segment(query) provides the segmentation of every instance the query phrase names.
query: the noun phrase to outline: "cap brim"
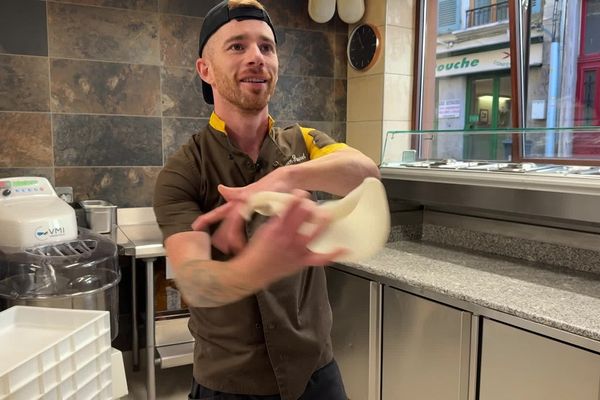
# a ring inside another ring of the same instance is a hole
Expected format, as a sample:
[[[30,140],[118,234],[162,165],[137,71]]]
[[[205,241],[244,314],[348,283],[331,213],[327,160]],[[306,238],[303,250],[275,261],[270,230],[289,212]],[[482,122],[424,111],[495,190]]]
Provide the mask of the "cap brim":
[[[202,90],[204,99],[206,103],[210,104],[214,104],[214,101],[212,89],[211,85],[202,80]]]

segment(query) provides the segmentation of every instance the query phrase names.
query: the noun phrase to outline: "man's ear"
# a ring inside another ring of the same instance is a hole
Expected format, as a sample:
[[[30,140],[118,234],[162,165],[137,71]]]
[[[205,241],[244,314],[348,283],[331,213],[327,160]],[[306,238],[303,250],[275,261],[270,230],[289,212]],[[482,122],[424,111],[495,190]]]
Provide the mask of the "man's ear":
[[[198,74],[202,80],[210,84],[211,84],[211,81],[209,72],[209,68],[210,68],[205,58],[198,58],[196,61],[195,67]]]

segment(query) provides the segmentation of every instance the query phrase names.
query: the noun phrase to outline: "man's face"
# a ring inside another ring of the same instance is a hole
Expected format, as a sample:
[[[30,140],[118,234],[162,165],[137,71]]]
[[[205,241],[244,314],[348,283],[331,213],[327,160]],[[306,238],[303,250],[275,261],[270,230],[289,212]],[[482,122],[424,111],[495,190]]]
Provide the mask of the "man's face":
[[[204,59],[208,66],[207,76],[202,78],[212,85],[216,105],[222,99],[245,111],[260,111],[266,107],[270,98],[274,92],[278,76],[278,61],[273,33],[269,26],[264,21],[249,19],[241,21],[233,20],[222,26],[209,40],[204,50]]]

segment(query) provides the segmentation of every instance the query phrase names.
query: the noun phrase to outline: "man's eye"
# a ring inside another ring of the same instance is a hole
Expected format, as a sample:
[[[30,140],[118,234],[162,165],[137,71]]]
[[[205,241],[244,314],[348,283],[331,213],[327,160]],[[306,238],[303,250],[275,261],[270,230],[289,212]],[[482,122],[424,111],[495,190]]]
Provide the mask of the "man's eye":
[[[260,45],[260,48],[261,52],[266,53],[270,53],[274,52],[274,46],[273,46],[270,44],[262,44],[264,45]]]
[[[243,45],[238,43],[235,43],[230,46],[230,49],[236,51],[240,51],[244,49]]]

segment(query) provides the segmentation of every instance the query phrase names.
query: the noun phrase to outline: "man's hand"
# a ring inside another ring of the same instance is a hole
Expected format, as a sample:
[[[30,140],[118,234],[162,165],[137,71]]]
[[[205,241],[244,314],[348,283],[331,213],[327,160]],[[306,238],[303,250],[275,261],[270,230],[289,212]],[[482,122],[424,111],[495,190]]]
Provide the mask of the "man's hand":
[[[245,230],[245,222],[240,212],[243,205],[252,194],[262,191],[272,191],[287,192],[292,189],[285,181],[285,173],[281,169],[274,171],[262,178],[258,181],[243,187],[229,187],[222,185],[218,185],[218,191],[228,203],[214,209],[209,212],[198,217],[192,224],[192,229],[196,231],[207,230],[209,226],[222,221],[219,227],[212,236],[212,245],[225,254],[238,254],[247,242]]]
[[[209,226],[222,221],[219,227],[211,237],[211,244],[225,254],[236,254],[240,252],[246,244],[245,221],[240,212],[240,207],[244,204],[239,201],[231,201],[214,209],[209,212],[198,217],[192,224],[192,230],[199,231],[207,230]]]
[[[325,266],[345,253],[345,249],[340,248],[328,253],[314,253],[308,247],[311,242],[321,235],[331,222],[331,217],[328,212],[318,207],[316,203],[306,197],[306,191],[294,191],[295,198],[288,205],[282,215],[272,217],[258,229],[244,250],[240,255],[244,260],[245,265],[252,265],[260,267],[260,273],[254,278],[265,281],[261,286],[295,273],[309,266]],[[309,222],[312,228],[308,231],[300,227]]]

